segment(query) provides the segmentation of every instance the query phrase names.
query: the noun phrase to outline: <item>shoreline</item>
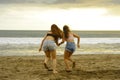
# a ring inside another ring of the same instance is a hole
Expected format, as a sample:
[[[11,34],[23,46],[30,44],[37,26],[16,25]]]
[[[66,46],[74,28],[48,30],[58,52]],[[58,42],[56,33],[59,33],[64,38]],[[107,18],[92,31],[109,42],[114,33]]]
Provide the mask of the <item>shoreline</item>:
[[[37,56],[44,55],[44,52],[43,51],[39,52],[38,50],[39,48],[39,44],[27,44],[29,45],[23,44],[16,44],[18,45],[14,44],[7,44],[5,45],[0,45],[0,56]],[[80,48],[76,48],[76,50],[73,55],[86,54],[120,54],[120,43],[110,44],[100,43],[102,44],[80,44]],[[59,46],[61,47],[57,47],[57,55],[62,55],[64,54],[64,50],[65,46],[63,45]]]

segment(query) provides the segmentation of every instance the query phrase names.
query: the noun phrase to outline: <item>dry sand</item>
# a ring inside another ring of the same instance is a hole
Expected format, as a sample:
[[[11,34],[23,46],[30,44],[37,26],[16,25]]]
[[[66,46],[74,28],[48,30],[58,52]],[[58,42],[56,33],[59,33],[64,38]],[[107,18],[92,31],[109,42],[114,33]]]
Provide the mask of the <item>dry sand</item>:
[[[59,73],[55,74],[54,75],[51,71],[47,71],[44,67],[43,65],[44,55],[42,56],[8,56],[10,57],[5,56],[1,56],[0,59],[0,80],[120,80],[120,54],[84,54],[86,55],[80,54],[82,55],[73,55],[72,57],[76,62],[76,68],[71,71],[73,72],[69,72],[69,73],[65,71],[65,66],[63,61],[63,57],[62,55],[57,56],[57,68]]]

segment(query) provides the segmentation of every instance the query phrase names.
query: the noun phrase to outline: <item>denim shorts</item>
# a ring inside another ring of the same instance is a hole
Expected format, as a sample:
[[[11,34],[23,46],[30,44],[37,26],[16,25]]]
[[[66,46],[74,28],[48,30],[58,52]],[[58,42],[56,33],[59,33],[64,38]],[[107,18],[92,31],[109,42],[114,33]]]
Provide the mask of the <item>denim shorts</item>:
[[[65,50],[66,50],[72,53],[75,51],[76,47],[74,42],[67,42],[66,45]]]
[[[44,51],[52,51],[56,49],[56,45],[54,41],[50,40],[45,40],[43,43],[43,48],[42,46],[43,50]]]

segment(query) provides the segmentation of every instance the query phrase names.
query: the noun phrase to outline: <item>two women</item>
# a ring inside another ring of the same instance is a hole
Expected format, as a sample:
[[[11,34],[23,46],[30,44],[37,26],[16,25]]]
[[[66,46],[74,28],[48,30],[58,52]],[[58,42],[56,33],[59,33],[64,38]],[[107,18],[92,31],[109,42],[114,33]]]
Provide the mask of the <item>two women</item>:
[[[42,41],[42,42],[39,50],[40,52],[43,47],[43,52],[44,50],[46,56],[45,58],[44,65],[46,69],[50,70],[47,65],[48,60],[50,60],[52,56],[53,66],[53,73],[57,73],[56,68],[56,45],[59,46],[65,42],[63,41],[66,41],[66,45],[64,53],[64,60],[66,67],[66,71],[69,72],[71,71],[70,66],[68,63],[68,61],[71,61],[73,64],[73,69],[75,66],[75,62],[71,59],[71,55],[74,53],[75,49],[76,49],[75,44],[74,38],[77,38],[77,44],[78,48],[80,47],[79,43],[80,41],[80,37],[76,34],[71,31],[67,25],[66,24],[63,28],[63,32],[56,26],[58,25],[53,24],[51,27],[51,29],[46,35]],[[63,40],[59,43],[58,44],[58,39],[60,38]]]

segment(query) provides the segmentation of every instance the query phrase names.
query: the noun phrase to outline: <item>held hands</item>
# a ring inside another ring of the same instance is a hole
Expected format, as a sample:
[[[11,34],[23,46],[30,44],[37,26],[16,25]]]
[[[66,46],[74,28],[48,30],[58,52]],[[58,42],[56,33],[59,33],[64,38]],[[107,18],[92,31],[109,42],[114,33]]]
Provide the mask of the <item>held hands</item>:
[[[60,46],[61,44],[60,43],[56,46]]]
[[[65,42],[63,41],[59,43],[58,46],[59,46]]]
[[[58,43],[57,46],[60,46],[61,44],[62,43]]]

